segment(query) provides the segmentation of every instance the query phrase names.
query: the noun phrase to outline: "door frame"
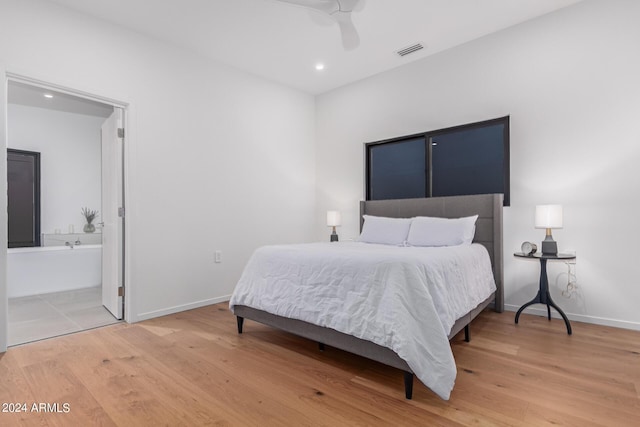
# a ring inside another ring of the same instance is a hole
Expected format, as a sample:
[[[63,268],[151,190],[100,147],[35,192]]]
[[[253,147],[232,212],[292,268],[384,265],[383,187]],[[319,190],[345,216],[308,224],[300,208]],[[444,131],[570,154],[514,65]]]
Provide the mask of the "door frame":
[[[9,71],[0,63],[0,117],[0,182],[0,194],[6,194],[7,184],[6,172],[8,136],[8,121],[7,117],[8,99],[8,85],[10,81],[17,82],[74,96],[113,106],[123,110],[123,125],[126,129],[123,150],[123,205],[127,205],[131,199],[131,188],[130,184],[131,170],[132,121],[131,117],[132,103],[113,97],[101,95],[93,92],[76,89],[70,86],[58,84]],[[8,244],[7,227],[1,224],[7,224],[6,197],[0,197],[0,272],[0,326],[0,353],[6,352],[8,342],[8,325],[7,258],[7,248]],[[130,279],[131,237],[131,219],[125,217],[123,223],[122,247],[123,251],[123,283],[126,289],[124,300],[125,309],[123,313],[123,320],[129,323],[133,312],[132,283]],[[132,209],[125,209],[127,217]]]
[[[116,319],[120,320],[124,318],[124,310],[126,306],[124,296],[120,294],[120,286],[124,287],[124,235],[125,217],[119,215],[119,207],[124,207],[124,185],[123,181],[124,173],[124,151],[124,135],[119,135],[119,129],[124,129],[124,110],[114,106],[111,115],[101,125],[101,142],[102,164],[101,176],[102,236],[102,304]],[[109,244],[105,247],[105,242],[115,241],[117,245]],[[113,169],[115,165],[115,174]]]

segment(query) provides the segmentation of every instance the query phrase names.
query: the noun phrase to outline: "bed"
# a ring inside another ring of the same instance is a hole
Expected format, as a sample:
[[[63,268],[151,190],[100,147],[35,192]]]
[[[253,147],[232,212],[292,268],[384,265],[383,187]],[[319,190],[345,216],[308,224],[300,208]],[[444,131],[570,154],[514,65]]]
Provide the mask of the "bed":
[[[229,306],[237,317],[238,334],[243,332],[244,319],[250,319],[318,342],[321,350],[327,345],[353,353],[399,369],[404,372],[405,398],[412,399],[414,372],[422,382],[444,399],[448,399],[453,386],[451,375],[440,377],[438,373],[425,372],[420,360],[416,360],[416,354],[421,357],[420,351],[430,352],[423,359],[428,359],[435,354],[445,359],[449,357],[437,348],[442,348],[441,338],[432,340],[433,351],[421,344],[420,330],[416,336],[416,346],[409,342],[410,347],[393,345],[382,341],[376,337],[370,338],[351,331],[358,331],[358,325],[344,332],[340,328],[324,326],[325,322],[300,320],[305,317],[295,315],[295,308],[284,306],[285,310],[259,309],[260,305],[245,301],[252,300],[237,296],[240,281]],[[374,201],[364,201],[360,203],[361,229],[365,215],[392,218],[411,218],[421,216],[449,218],[457,218],[478,215],[473,241],[476,251],[480,244],[490,261],[489,273],[495,283],[495,290],[476,304],[467,312],[457,314],[443,330],[449,355],[453,359],[448,341],[464,329],[466,342],[470,339],[469,324],[481,311],[490,306],[497,312],[502,312],[504,308],[503,294],[502,195],[495,194],[430,198]],[[352,253],[357,257],[357,251],[352,251],[350,244],[340,243],[333,250],[345,252],[345,260]],[[407,316],[428,316],[428,310],[417,310]],[[385,257],[384,249],[373,248],[374,256]],[[406,275],[421,274],[422,268],[407,270]],[[425,322],[424,329],[438,329],[431,326],[432,322]],[[439,365],[437,358],[425,367]],[[267,258],[263,263],[267,269],[271,261]],[[396,275],[391,277],[390,282],[395,282]],[[390,264],[391,268],[404,264]],[[399,298],[413,298],[413,294]],[[451,365],[450,360],[441,363]],[[287,248],[276,248],[283,252]],[[455,365],[452,379],[455,379]],[[318,252],[321,257],[326,252]],[[404,253],[410,254],[411,248]]]

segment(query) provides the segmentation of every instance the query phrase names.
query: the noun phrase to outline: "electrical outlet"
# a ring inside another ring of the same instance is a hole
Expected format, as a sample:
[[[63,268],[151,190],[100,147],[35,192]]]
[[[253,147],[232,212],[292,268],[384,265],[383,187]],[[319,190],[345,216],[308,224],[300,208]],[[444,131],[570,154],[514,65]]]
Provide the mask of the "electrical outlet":
[[[222,261],[221,256],[222,258],[222,252],[220,250],[216,250],[215,252],[214,259],[216,263],[221,263]]]

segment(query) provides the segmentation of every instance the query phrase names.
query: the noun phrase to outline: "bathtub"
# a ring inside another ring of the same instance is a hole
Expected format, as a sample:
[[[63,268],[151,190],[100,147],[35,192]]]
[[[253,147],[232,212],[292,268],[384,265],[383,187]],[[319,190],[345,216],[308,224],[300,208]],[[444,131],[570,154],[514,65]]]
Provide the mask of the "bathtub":
[[[35,247],[29,248],[14,248],[8,249],[7,260],[7,273],[8,297],[11,298],[100,286],[102,281],[102,245],[87,245],[76,245],[72,248],[65,246]]]

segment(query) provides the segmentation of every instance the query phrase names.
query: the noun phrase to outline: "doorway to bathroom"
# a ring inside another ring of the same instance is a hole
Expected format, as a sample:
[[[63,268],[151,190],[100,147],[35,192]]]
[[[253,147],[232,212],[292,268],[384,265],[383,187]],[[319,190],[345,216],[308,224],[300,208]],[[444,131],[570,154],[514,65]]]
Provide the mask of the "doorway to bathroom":
[[[8,84],[7,125],[8,172],[7,176],[9,248],[7,255],[8,341],[11,346],[117,323],[123,319],[124,307],[124,176],[123,171],[124,111],[122,107],[88,97],[18,79],[10,79]],[[30,166],[36,162],[27,163],[32,158],[37,158],[38,173],[28,173]]]

